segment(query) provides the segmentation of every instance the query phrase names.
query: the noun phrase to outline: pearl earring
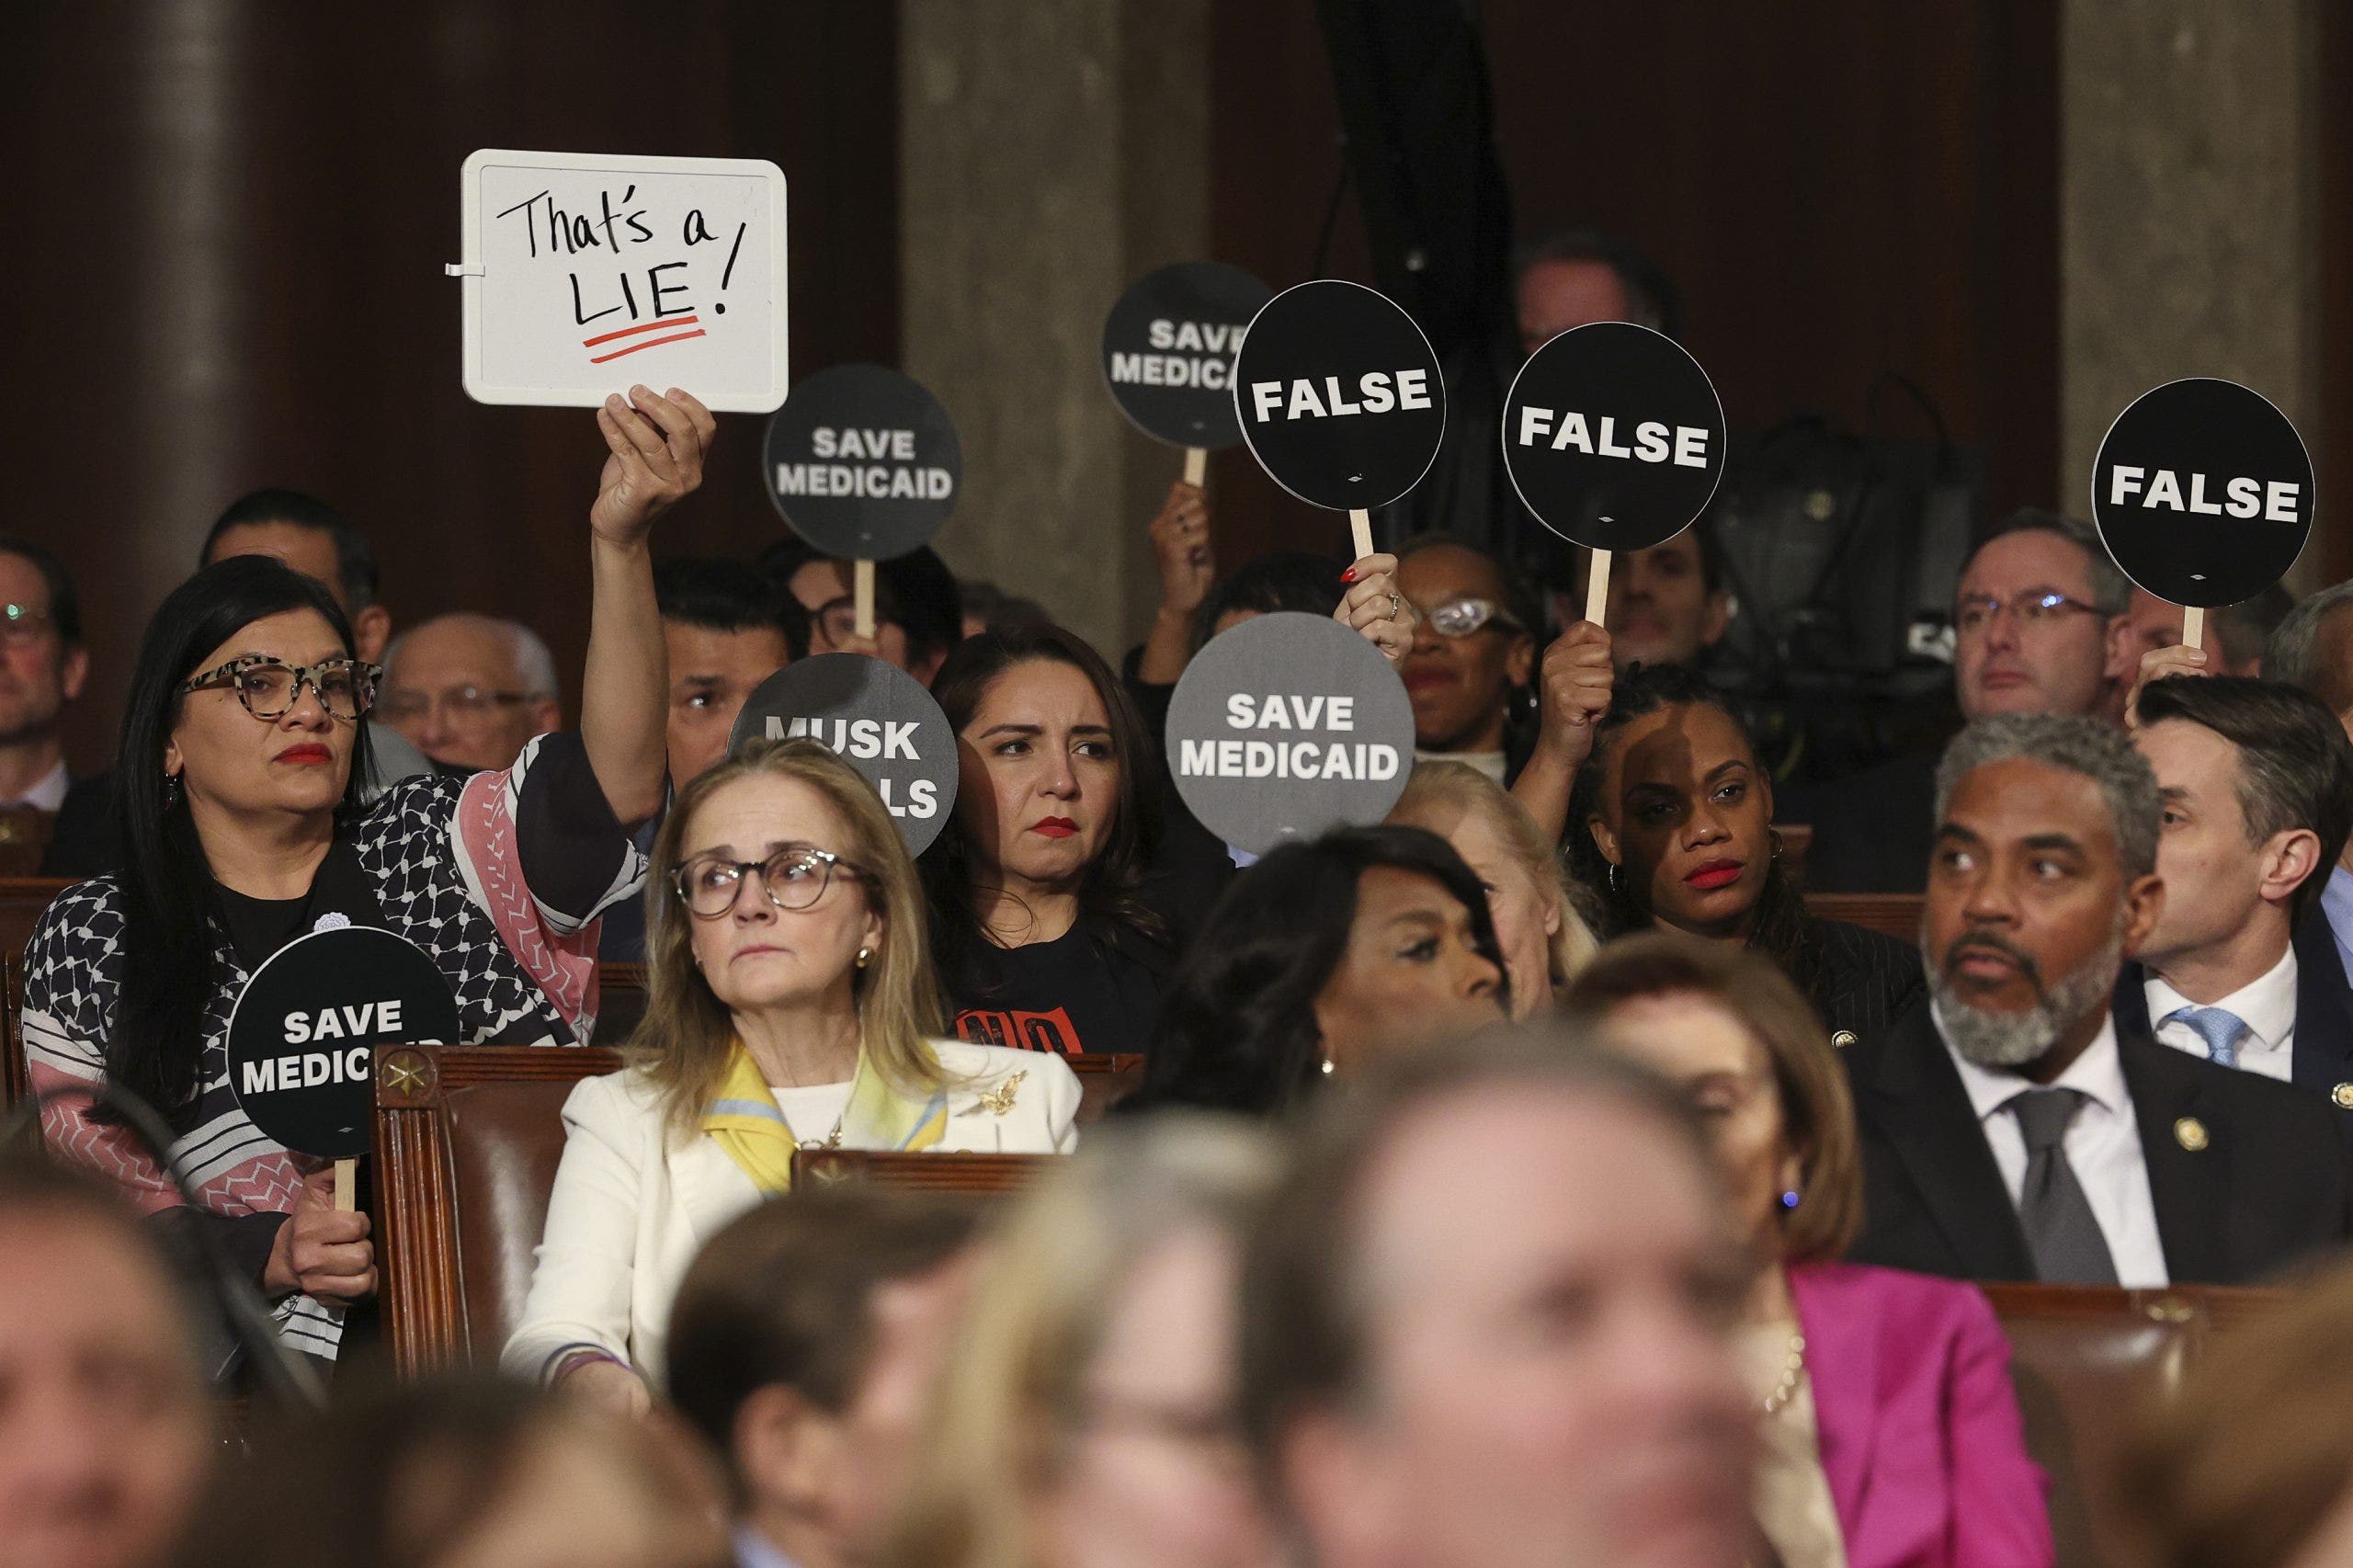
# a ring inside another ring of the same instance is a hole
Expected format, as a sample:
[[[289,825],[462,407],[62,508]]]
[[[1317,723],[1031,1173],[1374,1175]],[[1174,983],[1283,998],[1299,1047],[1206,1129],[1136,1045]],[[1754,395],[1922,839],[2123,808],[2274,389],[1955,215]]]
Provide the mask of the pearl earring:
[[[870,948],[862,946],[858,950],[856,959],[856,967],[860,970],[864,970],[869,967],[872,957],[872,951]]]

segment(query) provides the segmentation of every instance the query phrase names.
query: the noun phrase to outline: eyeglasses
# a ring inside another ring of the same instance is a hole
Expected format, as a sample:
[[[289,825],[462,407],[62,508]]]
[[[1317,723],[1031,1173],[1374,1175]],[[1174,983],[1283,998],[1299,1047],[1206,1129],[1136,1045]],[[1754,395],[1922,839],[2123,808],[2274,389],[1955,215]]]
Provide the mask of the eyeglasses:
[[[2006,600],[1992,596],[1961,600],[1956,608],[1955,626],[1961,632],[1975,632],[1986,629],[2006,608],[2021,626],[2035,626],[2056,620],[2068,611],[2099,614],[2098,608],[2055,590],[2030,589],[2015,594]]]
[[[30,606],[10,602],[0,605],[0,641],[13,646],[22,646],[37,641],[55,624],[53,619],[48,612]]]
[[[393,723],[423,719],[437,707],[446,708],[454,720],[466,722],[481,721],[497,709],[536,700],[537,693],[491,690],[469,684],[446,689],[437,694],[406,688],[386,692],[375,707],[381,717]]]
[[[857,636],[855,601],[851,597],[841,597],[826,602],[810,613],[815,628],[826,644],[837,647]],[[878,606],[875,619],[877,631],[887,619]]]
[[[381,667],[348,657],[326,660],[313,665],[295,666],[264,655],[247,655],[186,680],[178,689],[183,695],[228,681],[247,711],[258,720],[276,721],[290,710],[307,684],[332,717],[352,722],[371,707]]]
[[[778,909],[789,912],[809,908],[821,900],[836,872],[854,881],[864,875],[857,867],[831,852],[805,846],[788,846],[762,861],[733,862],[715,856],[698,856],[681,864],[670,875],[675,892],[697,918],[715,919],[733,910],[738,899],[742,881],[746,873],[758,873],[766,897]]]
[[[1445,602],[1423,612],[1423,619],[1435,632],[1449,638],[1466,638],[1488,627],[1509,632],[1518,632],[1526,630],[1517,619],[1494,601],[1476,597],[1461,597]]]

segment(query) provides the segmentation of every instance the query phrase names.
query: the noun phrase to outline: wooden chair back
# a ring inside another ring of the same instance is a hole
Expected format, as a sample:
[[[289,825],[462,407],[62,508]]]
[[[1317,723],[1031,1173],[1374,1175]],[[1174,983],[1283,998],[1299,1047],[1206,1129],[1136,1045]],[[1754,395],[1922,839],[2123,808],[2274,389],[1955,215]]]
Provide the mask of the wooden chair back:
[[[387,1047],[378,1051],[373,1136],[381,1297],[387,1336],[400,1374],[413,1376],[473,1362],[492,1364],[520,1317],[565,1135],[560,1116],[564,1101],[580,1079],[619,1070],[620,1053],[605,1048]]]

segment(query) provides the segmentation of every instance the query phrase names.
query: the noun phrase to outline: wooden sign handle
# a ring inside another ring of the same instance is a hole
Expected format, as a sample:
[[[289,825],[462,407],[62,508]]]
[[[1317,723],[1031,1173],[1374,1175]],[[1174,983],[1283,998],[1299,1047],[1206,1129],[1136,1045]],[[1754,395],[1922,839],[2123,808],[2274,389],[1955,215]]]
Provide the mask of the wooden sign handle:
[[[868,559],[858,559],[854,562],[854,632],[859,639],[871,640],[875,634],[874,602],[875,598],[875,562]]]
[[[2202,649],[2202,634],[2206,610],[2200,607],[2184,607],[2183,645],[2192,649]]]
[[[336,1212],[353,1212],[356,1208],[356,1158],[341,1158],[334,1162],[335,1208]]]
[[[1369,510],[1352,508],[1348,514],[1351,527],[1355,559],[1360,560],[1374,553],[1370,529]]]
[[[1612,552],[1607,550],[1596,550],[1591,552],[1591,558],[1585,619],[1597,626],[1603,624],[1608,588]]]
[[[1206,483],[1208,449],[1189,446],[1185,450],[1183,483],[1199,488]]]

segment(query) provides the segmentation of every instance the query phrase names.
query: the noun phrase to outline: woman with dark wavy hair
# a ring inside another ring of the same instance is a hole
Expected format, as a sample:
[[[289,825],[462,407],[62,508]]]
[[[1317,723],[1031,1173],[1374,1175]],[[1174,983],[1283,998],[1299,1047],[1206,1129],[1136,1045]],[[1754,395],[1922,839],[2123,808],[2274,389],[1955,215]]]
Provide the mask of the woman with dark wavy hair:
[[[1288,1112],[1323,1081],[1393,1050],[1504,1022],[1509,999],[1483,883],[1445,840],[1420,827],[1381,826],[1335,830],[1314,840],[1283,845],[1241,873],[1211,911],[1165,1001],[1142,1081],[1119,1108],[1136,1112],[1173,1106],[1260,1115]]]
[[[1088,1054],[1140,1051],[1150,1035],[1187,921],[1153,874],[1163,827],[1157,750],[1124,686],[1086,642],[1061,627],[1028,623],[992,630],[961,642],[939,669],[932,688],[959,740],[961,776],[953,822],[922,860],[934,926],[934,946],[957,1035],[973,1042]]]
[[[1617,681],[1610,710],[1596,727],[1594,751],[1577,778],[1571,805],[1568,852],[1572,873],[1600,898],[1602,940],[1631,931],[1666,928],[1746,946],[1773,960],[1806,996],[1826,1029],[1848,1036],[1841,1044],[1877,1036],[1919,995],[1925,982],[1917,951],[1907,944],[1859,926],[1813,916],[1781,862],[1779,835],[1772,830],[1772,782],[1742,721],[1703,676],[1684,665],[1638,668]]]

